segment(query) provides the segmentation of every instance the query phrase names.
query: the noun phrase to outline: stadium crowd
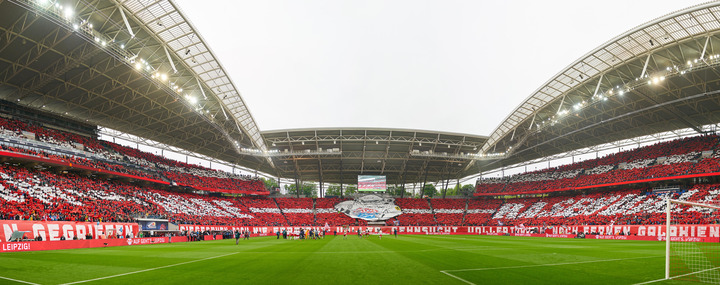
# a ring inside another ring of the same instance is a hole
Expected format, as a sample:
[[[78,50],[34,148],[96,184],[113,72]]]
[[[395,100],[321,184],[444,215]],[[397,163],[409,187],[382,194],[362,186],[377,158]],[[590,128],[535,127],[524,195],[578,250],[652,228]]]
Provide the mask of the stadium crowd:
[[[225,197],[176,192],[139,186],[122,182],[90,178],[73,174],[59,174],[5,164],[0,166],[0,219],[92,221],[130,221],[137,217],[154,216],[168,217],[172,222],[187,224],[245,225],[249,226],[310,225],[362,225],[364,221],[355,220],[334,210],[332,206],[344,199],[334,198],[309,198]],[[544,225],[581,224],[587,225],[612,223],[619,224],[657,224],[664,221],[664,195],[673,195],[674,199],[700,201],[714,201],[720,193],[720,184],[701,184],[683,189],[677,189],[669,194],[656,194],[650,189],[631,189],[539,198],[493,199],[423,199],[399,198],[394,200],[404,213],[387,224],[412,225]],[[717,214],[686,206],[676,206],[677,219],[684,223],[716,223]]]
[[[347,199],[341,198],[277,198],[258,196],[229,197],[172,191],[153,183],[140,184],[104,179],[92,172],[102,170],[169,182],[175,185],[217,192],[249,191],[267,193],[263,182],[247,175],[240,175],[176,161],[154,154],[85,136],[51,129],[17,120],[0,118],[0,137],[13,138],[13,143],[0,143],[2,151],[27,155],[86,167],[84,175],[13,165],[7,162],[0,165],[0,219],[90,221],[130,221],[138,217],[167,217],[173,223],[215,225],[280,226],[367,225],[366,221],[352,218],[335,210],[333,206]],[[657,224],[664,221],[663,200],[667,194],[681,200],[714,201],[720,193],[720,185],[716,184],[685,185],[666,194],[655,193],[652,189],[637,189],[570,191],[534,198],[494,199],[484,197],[473,199],[426,199],[398,198],[393,201],[403,210],[401,215],[387,221],[387,225],[501,225],[636,224]],[[481,179],[477,183],[477,192],[482,193],[514,194],[550,190],[566,190],[578,187],[691,174],[720,172],[720,154],[717,135],[706,135],[666,142],[554,168],[500,178]],[[676,218],[683,223],[716,223],[718,214],[687,206],[676,206]],[[23,141],[34,141],[55,146],[62,152],[22,144]]]
[[[720,172],[720,149],[718,149],[718,136],[713,134],[673,140],[631,150],[611,154],[604,157],[537,171],[523,173],[502,178],[478,179],[475,190],[479,193],[508,194],[535,193],[567,190],[576,187],[582,187],[685,175],[707,173]]]
[[[43,127],[38,124],[27,123],[19,120],[9,119],[0,117],[0,136],[8,136],[17,140],[38,141],[54,145],[53,149],[42,149],[18,144],[0,143],[1,150],[10,152],[19,153],[77,166],[83,166],[118,173],[131,175],[137,177],[171,182],[176,185],[191,187],[196,189],[235,193],[239,191],[258,192],[266,192],[263,182],[248,175],[243,175],[214,170],[198,165],[189,164],[169,159],[150,153],[85,136]]]

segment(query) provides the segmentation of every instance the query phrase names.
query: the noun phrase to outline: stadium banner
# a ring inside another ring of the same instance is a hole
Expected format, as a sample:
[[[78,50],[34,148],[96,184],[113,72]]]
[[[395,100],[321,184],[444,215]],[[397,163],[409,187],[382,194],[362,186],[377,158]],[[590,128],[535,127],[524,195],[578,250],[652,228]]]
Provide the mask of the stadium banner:
[[[365,195],[355,199],[342,202],[335,205],[334,209],[354,219],[362,219],[368,221],[373,221],[386,220],[402,214],[402,210],[398,206],[394,204],[394,200],[389,198],[384,198],[377,195]]]
[[[250,231],[251,236],[263,236],[274,235],[274,232],[270,231],[272,227],[261,227],[257,226],[253,227],[249,226],[236,226],[214,225],[199,225],[183,224],[179,224],[178,227],[180,231],[197,232],[203,232],[207,231],[214,232],[224,232],[229,231],[233,232],[238,231],[242,232],[246,231]],[[221,237],[217,239],[222,239],[222,235],[217,235]]]
[[[363,192],[364,191],[377,191],[384,192],[387,190],[386,185],[386,176],[382,175],[358,175],[358,186],[357,191]]]
[[[582,225],[580,226],[550,226],[544,227],[530,226],[526,227],[510,226],[473,226],[467,227],[470,234],[514,234],[535,233],[551,235],[561,235],[566,234],[573,235],[577,233],[585,233],[586,235],[617,236],[621,235],[628,236],[651,237],[665,237],[665,225]],[[713,225],[702,224],[700,225],[670,225],[670,232],[671,237],[710,238],[720,238],[720,225]]]
[[[114,236],[133,237],[140,231],[137,223],[112,223],[90,222],[52,221],[37,221],[15,220],[0,220],[0,227],[3,229],[0,232],[0,241],[8,242],[14,231],[25,231],[24,239],[34,239],[39,236],[44,241],[60,241],[63,236],[67,240],[72,240],[75,236],[78,239],[85,239],[86,235],[90,234],[94,238]]]
[[[654,241],[664,241],[666,240],[665,236],[645,236],[623,235],[585,235],[584,239],[622,240]],[[519,233],[510,233],[506,234],[498,233],[487,233],[486,235],[494,235],[498,236],[502,235],[524,237],[539,237],[562,238],[576,238],[577,234],[541,234]],[[704,242],[715,243],[720,242],[720,238],[712,237],[677,237],[673,236],[670,241],[685,242]]]
[[[36,251],[85,248],[107,247],[137,245],[141,245],[161,243],[168,243],[168,237],[153,237],[151,238],[140,238],[118,239],[102,239],[51,241],[39,241],[17,242],[0,242],[0,252]]]
[[[221,235],[203,235],[203,240],[207,241],[214,240],[222,240],[223,238],[223,236]]]
[[[665,241],[667,237],[663,236],[636,236],[614,235],[586,235],[585,238],[588,239],[597,239],[620,240],[633,240],[656,241]],[[685,237],[671,236],[670,240],[674,242],[711,242],[716,243],[720,242],[720,238],[714,237]]]
[[[189,240],[187,236],[172,236],[170,237],[169,238],[169,243],[184,242],[188,242]]]
[[[341,233],[346,230],[351,233],[357,233],[358,230],[364,233],[367,231],[372,234],[377,234],[382,231],[385,234],[392,234],[394,230],[398,230],[398,234],[418,234],[439,235],[462,234],[468,234],[467,227],[459,226],[384,226],[380,227],[368,226],[351,226],[347,227],[341,226],[332,226],[327,228],[327,233],[332,234],[334,232]],[[237,230],[242,231],[250,231],[251,236],[273,236],[278,232],[286,231],[289,233],[295,233],[301,231],[299,229],[321,231],[325,230],[325,226],[248,226],[244,227],[215,225],[199,225],[179,224],[180,231],[233,231]]]
[[[363,233],[368,232],[372,234],[393,234],[395,230],[400,234],[441,235],[503,235],[537,237],[570,238],[576,237],[578,233],[585,233],[587,238],[602,239],[664,240],[665,232],[665,227],[661,225],[595,225],[591,226],[554,226],[542,227],[530,226],[526,227],[504,226],[383,226],[379,227],[371,226],[332,226],[327,229],[328,234],[336,233],[341,234],[345,231],[355,235],[359,231]],[[250,231],[252,236],[266,236],[273,235],[277,232],[299,233],[300,229],[321,231],[326,228],[319,226],[249,226],[245,227],[210,225],[196,225],[180,224],[180,231]],[[672,241],[697,241],[720,242],[720,225],[675,225],[670,228]]]

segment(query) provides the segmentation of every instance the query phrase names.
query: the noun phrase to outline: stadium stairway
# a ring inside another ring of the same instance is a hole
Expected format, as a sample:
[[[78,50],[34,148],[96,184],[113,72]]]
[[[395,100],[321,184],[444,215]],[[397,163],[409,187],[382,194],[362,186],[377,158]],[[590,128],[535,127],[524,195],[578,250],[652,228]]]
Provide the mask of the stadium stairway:
[[[292,223],[290,223],[290,221],[287,217],[283,210],[280,206],[275,198],[272,198],[273,201],[275,205],[280,211],[280,213],[286,221],[287,223],[292,225]]]
[[[436,214],[431,202],[430,201],[429,199],[426,199],[426,203],[427,202],[432,214],[433,220],[436,223],[434,224],[438,224]]]
[[[467,199],[463,200],[465,201],[465,207],[463,212],[463,216],[461,220],[461,225],[463,225],[465,224],[465,220],[467,213],[467,211],[469,207],[469,203]]]
[[[313,220],[312,222],[314,225],[317,224],[317,210],[316,205],[317,201],[314,197],[313,199],[312,212],[313,216]],[[321,226],[323,226],[322,224]]]

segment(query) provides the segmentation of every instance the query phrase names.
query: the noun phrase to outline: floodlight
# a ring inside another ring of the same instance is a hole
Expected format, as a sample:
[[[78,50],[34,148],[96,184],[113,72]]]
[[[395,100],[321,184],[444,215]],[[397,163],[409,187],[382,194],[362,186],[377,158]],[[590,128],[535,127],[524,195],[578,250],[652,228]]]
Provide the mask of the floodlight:
[[[74,11],[73,11],[72,7],[69,6],[64,9],[64,16],[69,19],[70,18],[74,15]]]

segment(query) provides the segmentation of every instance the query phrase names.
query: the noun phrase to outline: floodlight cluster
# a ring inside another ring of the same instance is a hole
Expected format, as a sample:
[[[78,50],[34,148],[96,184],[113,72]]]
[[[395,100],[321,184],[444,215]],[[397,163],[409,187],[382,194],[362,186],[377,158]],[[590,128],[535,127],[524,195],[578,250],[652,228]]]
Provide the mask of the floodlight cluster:
[[[159,83],[167,87],[177,95],[184,99],[199,113],[209,114],[209,111],[198,105],[198,98],[184,92],[185,90],[173,81],[169,74],[160,71],[152,66],[150,62],[129,51],[125,50],[125,43],[116,42],[113,37],[109,37],[93,29],[93,24],[87,19],[83,19],[77,16],[71,5],[63,5],[61,1],[53,0],[30,0],[29,2],[35,4],[40,10],[53,14],[59,18],[64,19],[69,26],[76,32],[83,32],[92,38],[96,44],[104,48],[110,48],[124,55],[126,62],[135,69]],[[135,35],[131,33],[131,40]]]
[[[210,110],[201,105],[198,98],[189,94],[177,81],[172,75],[160,71],[158,67],[153,67],[149,61],[139,57],[139,53],[136,54],[126,49],[127,42],[116,41],[117,33],[110,36],[104,34],[94,29],[93,23],[89,19],[83,19],[77,15],[72,5],[64,5],[61,0],[19,0],[31,6],[33,6],[37,13],[41,13],[49,17],[55,18],[58,22],[63,23],[70,29],[83,37],[95,42],[96,45],[112,54],[117,58],[124,58],[127,65],[133,68],[147,78],[154,81],[158,87],[174,94],[179,99],[185,99],[185,104],[193,109],[200,114],[205,114],[204,118],[213,124],[217,124],[214,114],[210,114]],[[121,6],[119,10],[128,29],[129,36],[128,41],[133,40],[135,36],[128,23]],[[234,140],[227,131],[221,130],[229,142]],[[231,120],[225,112],[222,106],[219,107],[225,116],[226,120]],[[161,66],[163,62],[157,63],[162,60],[154,59],[156,66]],[[236,150],[240,151],[240,144],[235,140],[235,145]],[[199,91],[206,100],[207,98],[201,86]],[[168,60],[171,66],[175,69],[169,54],[168,55]],[[199,86],[201,80],[197,80]],[[238,124],[238,130],[242,131]],[[219,88],[217,92],[221,92]]]
[[[712,66],[720,64],[720,55],[714,54],[703,58],[688,60],[686,64],[669,66],[657,72],[652,75],[648,74],[638,77],[633,81],[607,89],[594,95],[590,98],[574,104],[569,108],[562,109],[558,110],[555,114],[541,121],[534,122],[534,126],[538,132],[547,127],[557,124],[559,120],[573,113],[577,115],[585,108],[593,104],[606,101],[613,96],[617,96],[621,97],[633,90],[644,85],[653,86],[659,86],[665,81],[667,77],[681,75],[698,68],[703,64],[707,66]]]

